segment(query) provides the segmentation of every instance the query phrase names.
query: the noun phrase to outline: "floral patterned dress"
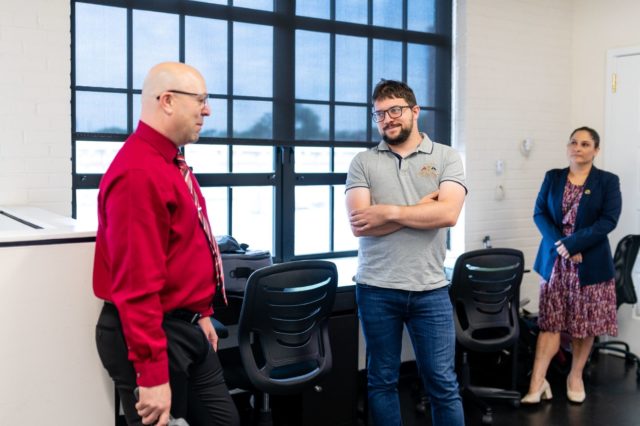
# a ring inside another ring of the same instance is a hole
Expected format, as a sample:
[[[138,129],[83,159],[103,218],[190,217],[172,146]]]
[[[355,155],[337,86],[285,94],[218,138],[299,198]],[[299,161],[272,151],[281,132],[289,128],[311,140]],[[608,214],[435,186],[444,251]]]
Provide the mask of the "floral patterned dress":
[[[541,281],[538,325],[542,331],[557,332],[567,331],[573,338],[581,338],[606,334],[616,336],[617,332],[615,279],[591,285],[580,286],[578,276],[578,264],[558,256],[554,264],[549,282]],[[562,200],[563,224],[562,234],[566,236],[573,234],[579,202],[585,187],[572,184],[567,178]]]

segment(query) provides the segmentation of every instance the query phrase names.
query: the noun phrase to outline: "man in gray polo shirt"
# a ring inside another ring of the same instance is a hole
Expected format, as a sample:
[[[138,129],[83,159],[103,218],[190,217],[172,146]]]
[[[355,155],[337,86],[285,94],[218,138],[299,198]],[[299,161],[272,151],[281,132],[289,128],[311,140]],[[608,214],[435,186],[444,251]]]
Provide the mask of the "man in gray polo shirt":
[[[358,154],[351,163],[346,184],[346,202],[353,234],[359,238],[359,264],[356,276],[356,295],[363,332],[367,346],[368,386],[369,404],[376,425],[392,426],[401,424],[400,407],[397,388],[399,373],[403,323],[407,326],[413,345],[420,374],[431,399],[433,425],[464,425],[464,417],[454,368],[455,340],[453,313],[443,266],[445,256],[447,228],[456,224],[466,193],[462,163],[458,153],[450,147],[432,142],[426,134],[419,132],[417,122],[420,110],[412,90],[406,83],[381,79],[371,96],[374,104],[373,118],[383,139],[375,148]]]

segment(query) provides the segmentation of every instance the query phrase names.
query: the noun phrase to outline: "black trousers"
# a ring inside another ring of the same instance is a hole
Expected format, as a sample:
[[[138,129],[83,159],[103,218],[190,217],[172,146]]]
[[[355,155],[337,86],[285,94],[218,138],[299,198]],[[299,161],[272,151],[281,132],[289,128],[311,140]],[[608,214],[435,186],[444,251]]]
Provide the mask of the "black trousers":
[[[239,425],[239,417],[224,380],[222,368],[218,356],[199,327],[181,319],[165,316],[162,324],[167,337],[170,384],[172,395],[171,413],[173,417],[186,419],[190,426]],[[96,344],[101,361],[112,379],[119,394],[128,425],[142,425],[141,419],[137,414],[135,407],[136,401],[133,392],[136,387],[136,374],[132,364],[128,359],[128,353],[118,313],[114,305],[105,303],[96,326]]]

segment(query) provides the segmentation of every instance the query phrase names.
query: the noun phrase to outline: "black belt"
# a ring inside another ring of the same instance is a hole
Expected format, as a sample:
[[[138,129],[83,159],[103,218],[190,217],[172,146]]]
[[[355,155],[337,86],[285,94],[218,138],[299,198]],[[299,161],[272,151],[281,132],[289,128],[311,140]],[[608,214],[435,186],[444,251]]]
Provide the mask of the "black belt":
[[[199,313],[198,313],[184,309],[176,309],[176,310],[168,312],[164,315],[187,322],[194,324],[203,316]],[[117,310],[114,304],[110,301],[105,301],[104,306],[109,310],[114,310],[117,314]]]
[[[177,309],[166,313],[167,316],[194,324],[198,323],[197,322],[202,316],[200,313],[194,312],[184,309]]]

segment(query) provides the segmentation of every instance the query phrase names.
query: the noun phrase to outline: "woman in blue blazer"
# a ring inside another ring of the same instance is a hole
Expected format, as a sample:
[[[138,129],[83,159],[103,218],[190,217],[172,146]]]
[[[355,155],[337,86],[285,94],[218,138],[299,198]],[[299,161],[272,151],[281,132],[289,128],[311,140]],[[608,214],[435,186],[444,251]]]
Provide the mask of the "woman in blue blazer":
[[[621,210],[621,196],[618,176],[596,168],[592,163],[599,151],[599,134],[589,127],[580,127],[572,133],[566,149],[570,167],[563,169],[554,169],[547,172],[536,201],[534,219],[542,238],[533,269],[541,275],[540,301],[538,324],[540,328],[533,370],[528,393],[521,401],[526,404],[533,404],[552,397],[549,385],[545,378],[550,361],[559,349],[561,332],[567,332],[572,338],[572,367],[567,379],[567,397],[571,402],[582,403],[586,397],[582,376],[595,336],[604,334],[617,335],[616,304],[614,269],[608,235],[616,226]]]

